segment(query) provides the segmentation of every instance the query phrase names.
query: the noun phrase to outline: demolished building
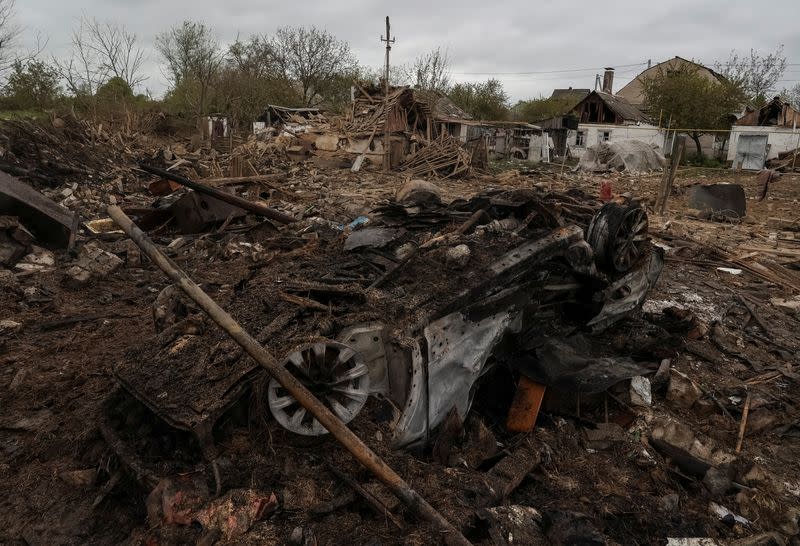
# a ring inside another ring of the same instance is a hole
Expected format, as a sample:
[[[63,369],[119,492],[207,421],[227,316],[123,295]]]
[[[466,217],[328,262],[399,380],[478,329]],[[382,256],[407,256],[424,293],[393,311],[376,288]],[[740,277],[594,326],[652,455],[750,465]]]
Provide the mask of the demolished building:
[[[105,215],[115,201],[145,229],[145,214],[163,215],[146,228],[151,240],[302,383],[474,544],[685,543],[693,536],[727,546],[798,536],[794,466],[797,448],[796,387],[798,282],[793,215],[796,184],[774,184],[769,203],[747,200],[750,222],[711,226],[686,217],[684,185],[675,188],[666,221],[648,227],[644,204],[661,176],[518,173],[403,185],[406,175],[289,162],[269,140],[251,139],[228,154],[109,133],[67,119],[66,130],[26,122],[4,125],[5,163],[42,195],[92,220],[78,228],[73,251],[60,249],[76,219],[37,228],[16,203],[3,211],[0,230],[12,240],[10,262],[19,259],[18,246],[38,247],[51,232],[63,240],[50,251],[37,248],[0,272],[0,371],[4,388],[0,390],[0,483],[7,492],[0,516],[1,540],[13,543],[197,543],[336,544],[340,543],[427,544],[441,539],[439,529],[387,493],[387,487],[358,465],[308,411],[230,338]],[[596,198],[598,184],[613,178],[615,197],[605,204]],[[754,195],[757,185],[742,177],[740,198]],[[225,193],[227,209],[216,208],[209,188]],[[766,229],[758,214],[786,218]],[[655,287],[662,251],[668,261]],[[194,178],[198,188],[169,182]]]
[[[794,161],[795,155],[794,151],[800,148],[800,111],[779,97],[775,97],[762,107],[746,114],[735,122],[731,130],[727,159],[732,162],[733,169],[740,167],[749,170],[760,170],[765,167],[766,161],[780,158]]]

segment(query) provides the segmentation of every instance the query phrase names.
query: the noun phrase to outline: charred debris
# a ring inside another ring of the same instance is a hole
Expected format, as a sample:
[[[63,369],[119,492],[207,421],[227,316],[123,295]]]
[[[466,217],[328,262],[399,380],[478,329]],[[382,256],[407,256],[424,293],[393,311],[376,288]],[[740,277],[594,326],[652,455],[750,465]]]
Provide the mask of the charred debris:
[[[731,221],[731,215],[659,217],[655,229],[647,213],[664,181],[629,192],[618,187],[641,184],[641,174],[628,179],[543,173],[475,177],[475,152],[440,130],[433,104],[400,87],[384,102],[362,88],[349,117],[331,120],[315,109],[268,108],[261,137],[228,143],[227,151],[183,142],[164,146],[144,135],[114,136],[69,119],[51,132],[29,122],[8,124],[0,184],[0,269],[9,316],[0,317],[0,353],[13,369],[6,397],[19,412],[36,371],[19,355],[29,335],[46,344],[47,334],[137,320],[137,332],[108,334],[102,361],[86,339],[86,362],[104,379],[91,409],[80,420],[102,456],[103,466],[62,470],[58,480],[87,492],[78,520],[128,544],[237,543],[336,544],[346,528],[356,543],[475,544],[594,544],[690,540],[686,532],[712,542],[668,542],[681,544],[782,544],[797,531],[797,513],[764,500],[764,495],[792,496],[748,452],[748,435],[767,432],[795,438],[795,407],[785,388],[799,379],[793,369],[799,346],[782,325],[797,309],[798,278],[789,256],[761,250],[736,254],[700,236],[700,222]],[[7,468],[23,467],[21,455],[46,436],[17,440],[15,435],[52,430],[53,411],[40,407],[31,415],[3,416],[0,439]],[[785,292],[765,307],[752,291],[701,281],[688,288],[682,270],[711,264],[727,279],[742,275]],[[689,205],[728,211],[729,188],[671,186],[675,173],[666,172],[671,199],[688,190]],[[374,135],[388,121],[393,172],[380,173]],[[108,285],[114,292],[79,312],[65,313],[61,301],[83,301]],[[128,514],[123,527],[98,529],[95,517],[105,511]],[[608,490],[602,516],[578,490]],[[737,219],[748,213],[741,184],[735,191]],[[52,530],[37,530],[19,536],[52,538]],[[625,512],[635,503],[646,507],[638,517]]]

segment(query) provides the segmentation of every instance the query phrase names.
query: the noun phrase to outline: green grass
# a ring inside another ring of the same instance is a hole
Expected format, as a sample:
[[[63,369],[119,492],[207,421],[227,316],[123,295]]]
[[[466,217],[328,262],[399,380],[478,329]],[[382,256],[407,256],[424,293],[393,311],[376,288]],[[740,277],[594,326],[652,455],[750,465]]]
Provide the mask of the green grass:
[[[492,174],[498,174],[507,171],[514,170],[518,170],[526,168],[532,168],[537,164],[531,161],[514,159],[506,159],[502,160],[490,160],[489,164],[489,168]]]
[[[697,167],[712,168],[721,168],[726,166],[726,162],[713,157],[709,157],[693,155],[684,158],[682,162],[685,165]]]
[[[47,113],[42,111],[34,110],[0,110],[0,120],[30,119],[47,119]]]

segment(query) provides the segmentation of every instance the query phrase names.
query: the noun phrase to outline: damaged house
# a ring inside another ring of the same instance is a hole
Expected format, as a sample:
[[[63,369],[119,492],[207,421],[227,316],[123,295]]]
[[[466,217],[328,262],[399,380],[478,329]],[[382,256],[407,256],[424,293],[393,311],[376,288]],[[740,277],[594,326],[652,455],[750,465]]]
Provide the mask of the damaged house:
[[[792,152],[800,146],[800,133],[797,128],[800,123],[800,112],[779,97],[775,97],[761,108],[747,113],[732,126],[727,159],[733,162],[733,166],[749,170],[758,170],[763,169],[767,160],[783,159],[787,152]]]
[[[485,169],[488,161],[485,140],[475,121],[442,94],[423,92],[407,87],[393,87],[386,98],[383,88],[377,85],[364,86],[357,84],[352,87],[353,98],[350,109],[343,117],[335,116],[327,117],[317,108],[290,108],[271,104],[253,125],[254,134],[284,140],[280,145],[291,159],[302,161],[316,155],[315,161],[330,162],[339,165],[350,165],[353,171],[358,171],[366,162],[375,166],[383,165],[384,156],[388,154],[388,167],[392,170],[408,172],[411,176],[430,176],[436,178],[446,178],[466,175],[474,168]]]
[[[487,163],[486,147],[483,138],[473,138],[475,132],[470,129],[474,123],[467,114],[441,93],[423,92],[406,86],[391,88],[387,97],[382,87],[378,85],[367,86],[355,85],[351,110],[341,125],[339,137],[340,149],[367,159],[374,164],[382,164],[384,155],[384,140],[388,137],[388,162],[391,169],[405,172],[412,176],[430,176],[436,178],[446,178],[462,176],[472,171],[473,166],[484,169]]]
[[[253,123],[253,134],[259,134],[266,133],[275,134],[285,126],[302,126],[327,121],[319,108],[292,108],[274,105],[268,105],[263,114],[256,119]]]
[[[578,125],[573,137],[568,142],[572,152],[578,157],[582,156],[588,147],[603,142],[634,139],[660,146],[664,145],[664,134],[657,126],[650,123],[649,118],[638,108],[619,96],[613,95],[608,87],[603,91],[593,91],[574,107],[573,114],[578,119]],[[613,81],[613,77],[608,79],[609,83]]]

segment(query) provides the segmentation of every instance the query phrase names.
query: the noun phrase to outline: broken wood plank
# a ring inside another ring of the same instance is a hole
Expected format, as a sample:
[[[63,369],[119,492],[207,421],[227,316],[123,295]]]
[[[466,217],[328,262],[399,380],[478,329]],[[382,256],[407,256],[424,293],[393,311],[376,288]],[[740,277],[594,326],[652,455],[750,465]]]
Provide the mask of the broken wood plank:
[[[314,300],[298,296],[284,292],[280,292],[279,297],[285,301],[289,302],[304,308],[313,309],[327,312],[331,310],[329,307]]]
[[[737,444],[736,443],[735,453],[738,454],[741,452],[742,446],[747,424],[751,400],[751,396],[749,392],[748,393],[744,404],[742,417],[738,435]]]
[[[740,294],[734,293],[737,298],[744,306],[750,314],[761,329],[768,335],[772,336],[772,331],[771,331],[752,305]]]
[[[541,461],[541,454],[526,442],[495,465],[486,475],[486,490],[482,503],[482,507],[494,506],[503,502],[513,491],[517,489],[524,479]]]
[[[24,182],[0,170],[0,214],[16,216],[21,220],[26,227],[32,231],[40,241],[63,247],[68,246],[76,223],[74,213],[48,198]]]
[[[656,212],[663,215],[667,209],[667,204],[672,188],[677,171],[678,166],[685,147],[685,137],[681,136],[675,140],[672,151],[671,161],[669,167],[665,168],[655,207]]]

